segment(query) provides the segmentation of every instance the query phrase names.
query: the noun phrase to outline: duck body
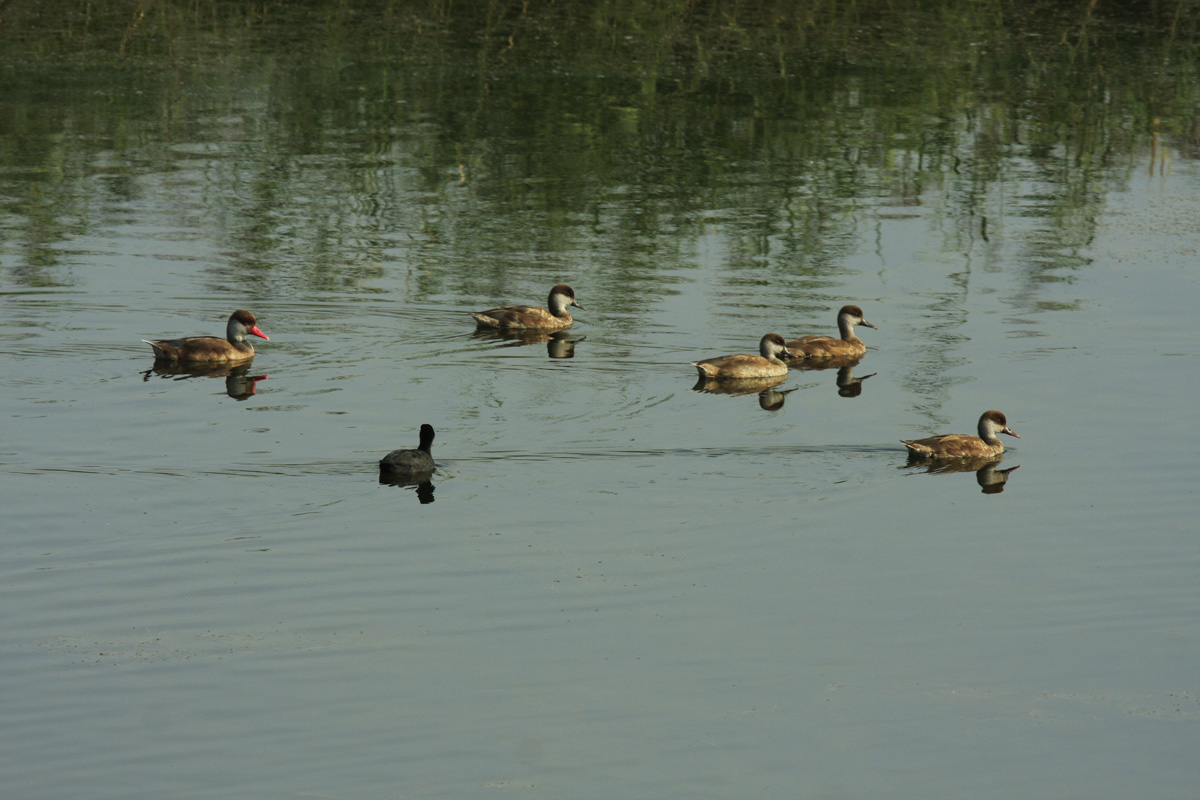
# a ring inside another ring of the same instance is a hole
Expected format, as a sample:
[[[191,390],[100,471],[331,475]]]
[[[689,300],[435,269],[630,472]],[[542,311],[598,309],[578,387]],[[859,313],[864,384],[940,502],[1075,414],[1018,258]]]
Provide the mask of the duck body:
[[[1016,433],[1009,428],[1004,414],[995,410],[988,410],[982,415],[978,424],[978,437],[965,434],[948,434],[916,440],[901,440],[911,454],[921,458],[998,458],[1004,451],[1004,444],[998,439],[997,432],[1020,438]]]
[[[701,378],[716,379],[732,379],[765,378],[786,375],[788,370],[787,364],[779,358],[780,355],[791,356],[791,352],[780,335],[771,333],[763,337],[760,342],[760,354],[738,354],[716,357],[692,363],[696,367]]]
[[[436,466],[431,455],[431,445],[435,435],[433,427],[428,424],[422,424],[420,431],[419,445],[417,449],[400,449],[392,451],[379,462],[380,474],[392,478],[425,475],[433,472]]]
[[[839,338],[822,335],[813,335],[805,336],[787,343],[787,347],[794,353],[794,358],[801,360],[815,360],[861,358],[866,352],[865,343],[854,334],[854,326],[861,325],[878,330],[875,326],[866,321],[862,309],[855,305],[846,305],[841,308],[838,315]]]
[[[548,299],[548,308],[533,306],[510,306],[470,313],[480,328],[516,331],[556,331],[571,327],[574,319],[567,309],[572,306],[583,310],[587,310],[577,303],[573,289],[565,284],[559,284],[551,288]]]
[[[269,341],[269,337],[258,328],[254,314],[245,310],[237,310],[228,318],[226,339],[209,336],[188,337],[170,340],[142,340],[154,349],[156,361],[186,364],[223,364],[249,360],[256,354],[253,346],[246,341],[246,335],[252,335]]]

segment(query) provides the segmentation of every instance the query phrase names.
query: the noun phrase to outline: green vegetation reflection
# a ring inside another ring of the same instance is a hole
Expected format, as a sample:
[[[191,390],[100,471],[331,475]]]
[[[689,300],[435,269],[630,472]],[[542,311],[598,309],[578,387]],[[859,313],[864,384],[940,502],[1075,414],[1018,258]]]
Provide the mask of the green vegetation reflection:
[[[944,248],[963,250],[1018,198],[1022,211],[1046,220],[1031,263],[1034,273],[1077,269],[1107,191],[1138,170],[1164,169],[1169,157],[1194,158],[1200,148],[1200,85],[1196,73],[1200,4],[967,0],[928,2],[537,2],[134,2],[99,4],[47,1],[4,5],[0,63],[5,85],[0,123],[7,242],[24,242],[33,281],[50,283],[56,243],[104,220],[93,211],[139,200],[139,173],[172,174],[178,185],[180,219],[203,214],[250,278],[281,263],[304,263],[308,288],[355,288],[397,246],[415,254],[471,238],[470,259],[491,254],[471,276],[473,290],[498,294],[508,268],[538,254],[553,261],[585,249],[616,265],[613,283],[635,281],[714,225],[732,242],[732,269],[766,259],[770,270],[814,281],[836,269],[862,222],[862,214],[901,215],[921,206],[932,189],[944,196]],[[514,250],[513,221],[520,218],[522,248]]]

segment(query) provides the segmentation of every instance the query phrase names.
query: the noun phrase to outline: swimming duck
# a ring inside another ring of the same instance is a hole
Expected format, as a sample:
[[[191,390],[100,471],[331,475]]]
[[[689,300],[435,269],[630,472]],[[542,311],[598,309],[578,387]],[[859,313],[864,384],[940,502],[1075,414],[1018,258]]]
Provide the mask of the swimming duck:
[[[779,355],[794,356],[779,334],[769,333],[760,340],[760,355],[746,354],[739,354],[716,357],[692,363],[698,370],[700,377],[704,378],[725,379],[759,378],[785,375],[788,370],[787,364],[779,359]]]
[[[854,333],[854,326],[861,325],[877,330],[876,326],[872,325],[866,321],[862,309],[856,305],[844,305],[838,313],[838,325],[841,339],[823,335],[809,335],[787,343],[788,347],[795,352],[796,359],[825,359],[839,357],[848,357],[859,358],[865,354],[866,346]]]
[[[222,363],[252,359],[255,353],[253,346],[244,340],[249,334],[269,341],[269,337],[258,328],[253,314],[246,310],[237,310],[228,318],[226,339],[209,336],[188,337],[174,340],[143,341],[153,348],[156,359],[160,361],[187,363]]]
[[[383,458],[379,463],[381,475],[392,477],[402,477],[432,473],[436,468],[430,452],[435,433],[432,426],[428,424],[421,424],[418,449],[401,449],[393,451]]]
[[[550,290],[548,301],[549,309],[535,306],[517,306],[501,307],[484,311],[470,313],[480,327],[509,330],[525,330],[556,331],[570,327],[573,323],[573,319],[567,308],[573,306],[582,310],[587,310],[576,302],[574,290],[566,284],[558,284]]]
[[[995,410],[990,410],[983,413],[978,422],[978,437],[962,434],[948,434],[916,440],[901,440],[911,454],[924,458],[962,458],[999,457],[1004,451],[1004,445],[995,434],[1000,433],[1020,438],[1014,431],[1009,428],[1004,414]]]

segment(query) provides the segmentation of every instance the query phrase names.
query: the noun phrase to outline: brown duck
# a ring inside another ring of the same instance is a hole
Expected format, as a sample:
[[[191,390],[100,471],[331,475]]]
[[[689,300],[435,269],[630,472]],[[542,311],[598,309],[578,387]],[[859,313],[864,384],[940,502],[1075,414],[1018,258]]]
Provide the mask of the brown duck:
[[[838,323],[840,338],[822,335],[808,335],[787,343],[788,348],[795,353],[795,358],[800,360],[842,358],[860,358],[865,354],[866,346],[854,333],[854,326],[861,325],[877,330],[877,327],[866,321],[862,309],[856,305],[844,305],[838,313]]]
[[[760,355],[746,354],[739,354],[716,357],[692,363],[698,370],[700,377],[712,379],[730,379],[763,378],[784,375],[788,372],[788,365],[778,357],[781,355],[790,356],[791,352],[780,335],[769,333],[760,340]]]
[[[237,310],[228,318],[226,339],[210,336],[189,337],[171,340],[143,341],[152,347],[157,361],[162,362],[197,364],[229,363],[249,360],[256,354],[253,346],[246,341],[246,335],[252,335],[269,341],[269,337],[258,328],[255,316],[247,310]]]
[[[1004,445],[995,434],[1000,433],[1020,438],[1008,425],[1005,415],[999,411],[989,409],[980,418],[978,424],[978,437],[964,434],[948,434],[916,440],[901,440],[911,454],[924,458],[993,458],[1000,456],[1004,451]]]
[[[571,327],[574,319],[567,309],[572,306],[583,310],[587,310],[576,302],[574,290],[566,284],[559,284],[551,288],[548,299],[548,308],[532,306],[511,306],[470,313],[480,328],[507,330],[522,330],[555,331]]]

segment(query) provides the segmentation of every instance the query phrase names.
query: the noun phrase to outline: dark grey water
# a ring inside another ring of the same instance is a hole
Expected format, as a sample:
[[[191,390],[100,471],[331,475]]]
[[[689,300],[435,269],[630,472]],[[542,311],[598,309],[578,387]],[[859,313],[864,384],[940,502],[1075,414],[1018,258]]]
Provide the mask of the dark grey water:
[[[9,59],[3,67],[15,92],[0,173],[0,373],[3,621],[0,625],[0,768],[7,797],[865,797],[1193,797],[1200,732],[1200,539],[1195,522],[1200,442],[1190,421],[1199,378],[1200,176],[1187,117],[1164,113],[1154,130],[1113,99],[1103,146],[1079,142],[1080,127],[1022,117],[1027,98],[1002,94],[930,115],[919,93],[877,89],[848,67],[827,102],[730,69],[745,95],[698,85],[678,95],[628,76],[501,64],[482,87],[457,54],[432,67],[341,53],[305,68],[250,47],[236,64],[139,60],[92,54],[100,67]],[[859,329],[870,350],[851,375],[794,369],[771,397],[697,392],[692,359],[753,350],[761,334],[830,332],[841,304],[858,302],[879,331]],[[972,473],[933,473],[909,464],[897,439],[972,428],[983,409],[1001,408],[1019,434],[999,468],[1019,467],[997,494]],[[269,336],[243,379],[155,374],[146,338],[221,332],[229,312],[250,307]],[[565,345],[477,338],[467,312],[510,302],[540,302],[557,281],[573,284],[584,307]],[[373,466],[389,449],[414,446],[421,422],[437,427],[432,488],[382,486]]]

